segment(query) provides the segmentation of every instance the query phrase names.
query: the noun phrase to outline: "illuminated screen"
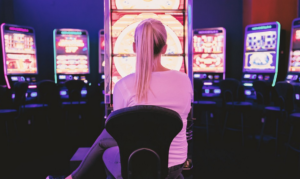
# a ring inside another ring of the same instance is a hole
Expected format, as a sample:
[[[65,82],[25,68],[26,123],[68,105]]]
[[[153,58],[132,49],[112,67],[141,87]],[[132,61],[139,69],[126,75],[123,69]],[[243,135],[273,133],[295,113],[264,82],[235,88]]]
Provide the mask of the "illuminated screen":
[[[216,33],[212,34],[195,34],[193,38],[193,51],[194,55],[193,60],[193,71],[196,72],[223,72],[224,70],[224,34],[222,33]]]
[[[37,72],[36,46],[35,45],[34,34],[32,33],[20,32],[14,32],[13,30],[9,30],[13,28],[14,27],[11,27],[5,26],[4,36],[5,56],[6,66],[6,70],[7,74],[36,74]],[[14,29],[18,30],[18,28]]]
[[[104,30],[100,30],[99,33],[99,66],[98,70],[99,68],[99,73],[103,73],[104,71],[105,64],[104,57],[104,53],[105,47],[104,49],[105,45],[104,47],[105,43],[104,34]]]
[[[111,0],[111,5],[112,9],[183,9],[184,7],[184,0]]]
[[[145,19],[152,18],[159,20],[164,24],[167,32],[167,43],[168,47],[166,53],[162,58],[162,65],[167,68],[180,71],[185,72],[184,58],[183,50],[184,44],[183,13],[177,13],[175,14],[171,13],[112,13],[112,45],[113,49],[112,68],[112,88],[116,82],[127,75],[135,72],[135,66],[136,60],[135,55],[133,51],[132,45],[134,41],[134,33],[137,26],[141,21]]]
[[[292,72],[300,72],[300,28],[294,28],[293,30],[292,41],[292,45],[290,54],[289,71]]]
[[[255,71],[271,72],[275,72],[276,63],[276,59],[277,37],[277,32],[275,31],[262,31],[264,32],[259,31],[261,32],[256,32],[248,33],[246,39],[245,56],[244,67],[244,71],[248,72]]]
[[[64,33],[66,34],[60,33],[63,31],[57,31],[55,39],[56,45],[55,43],[56,51],[56,73],[59,74],[84,74],[89,73],[88,42],[88,38],[86,34],[79,35]]]

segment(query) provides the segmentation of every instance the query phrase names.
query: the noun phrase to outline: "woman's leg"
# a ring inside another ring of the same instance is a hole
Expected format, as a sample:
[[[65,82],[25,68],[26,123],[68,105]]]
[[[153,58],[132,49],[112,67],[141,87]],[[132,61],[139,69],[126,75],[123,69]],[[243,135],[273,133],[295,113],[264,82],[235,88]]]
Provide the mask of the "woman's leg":
[[[112,138],[110,134],[107,133],[106,129],[104,129],[100,135],[96,140],[83,160],[80,165],[76,170],[72,172],[71,176],[68,177],[68,179],[79,179],[83,177],[83,176],[93,164],[97,161],[101,160],[102,155],[106,149],[112,147],[117,146],[117,145],[116,141]]]
[[[184,164],[180,164],[180,165],[173,166],[169,168],[168,175],[166,179],[184,179],[183,175],[181,173],[183,169]]]

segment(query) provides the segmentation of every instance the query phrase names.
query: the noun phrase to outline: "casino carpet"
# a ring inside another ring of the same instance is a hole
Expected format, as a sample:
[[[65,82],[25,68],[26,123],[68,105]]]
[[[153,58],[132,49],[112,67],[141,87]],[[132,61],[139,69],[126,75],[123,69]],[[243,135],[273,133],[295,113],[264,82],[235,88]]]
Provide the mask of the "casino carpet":
[[[71,119],[68,123],[68,129],[63,127],[52,129],[52,136],[46,129],[44,122],[36,123],[37,128],[31,135],[32,129],[24,122],[19,122],[20,134],[20,139],[16,140],[16,135],[11,131],[9,136],[13,139],[7,144],[5,132],[1,131],[1,154],[0,156],[2,165],[0,179],[18,179],[22,178],[39,179],[45,178],[48,174],[57,175],[65,175],[69,174],[69,161],[72,156],[78,147],[90,146],[96,138],[101,129],[95,126],[100,126],[99,119],[90,114],[90,119],[85,122],[85,127],[83,128],[79,119]],[[273,151],[274,145],[273,141],[265,142],[260,151],[256,151],[257,143],[256,139],[247,138],[244,148],[241,145],[240,133],[234,132],[226,132],[224,141],[221,141],[218,126],[213,126],[210,135],[210,144],[206,143],[205,129],[194,129],[194,136],[193,155],[194,169],[191,171],[184,171],[185,179],[220,178],[299,178],[300,171],[298,165],[299,156],[295,153],[289,152],[288,160],[285,164],[282,155],[276,156]],[[64,126],[62,121],[57,120],[56,126]],[[281,148],[280,153],[285,152]],[[10,127],[14,125],[9,123]],[[0,126],[4,129],[4,125]]]

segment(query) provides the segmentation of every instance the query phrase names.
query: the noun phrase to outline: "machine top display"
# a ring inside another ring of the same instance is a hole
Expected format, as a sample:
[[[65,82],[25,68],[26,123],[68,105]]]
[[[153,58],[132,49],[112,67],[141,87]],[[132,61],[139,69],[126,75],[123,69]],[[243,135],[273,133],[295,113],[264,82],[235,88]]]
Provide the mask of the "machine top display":
[[[34,28],[30,27],[8,24],[3,23],[1,26],[1,37],[2,43],[3,61],[3,65],[5,76],[15,74],[13,75],[20,74],[38,74],[37,65],[36,48],[35,33]]]
[[[276,22],[271,22],[269,23],[257,24],[249,25],[246,27],[244,43],[244,59],[243,72],[249,72],[270,73],[277,73],[278,69],[279,44],[280,42],[280,32],[281,28],[280,23]]]
[[[184,9],[184,0],[141,0],[111,0],[111,9],[116,9],[120,10],[122,9],[127,10],[131,10],[135,9],[135,10],[139,9],[141,10],[156,9],[161,9],[168,10],[166,9],[175,10],[180,10]]]
[[[55,74],[89,74],[89,39],[87,30],[73,29],[54,29],[54,48]]]

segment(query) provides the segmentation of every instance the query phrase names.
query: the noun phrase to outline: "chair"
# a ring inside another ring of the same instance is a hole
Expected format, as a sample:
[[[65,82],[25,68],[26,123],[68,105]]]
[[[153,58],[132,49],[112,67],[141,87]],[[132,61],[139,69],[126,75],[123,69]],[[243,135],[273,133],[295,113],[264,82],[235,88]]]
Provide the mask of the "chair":
[[[28,87],[28,83],[26,82],[17,82],[14,84],[14,88],[15,94],[14,103],[13,103],[16,109],[19,109],[19,115],[20,117],[25,115],[26,116],[30,117],[29,124],[33,124],[32,125],[33,130],[35,127],[35,117],[38,112],[41,112],[41,110],[46,110],[48,106],[48,104],[40,103],[34,103],[26,104],[26,94]],[[46,120],[48,125],[48,130],[49,128],[49,123],[47,119],[46,111],[43,111],[45,115]],[[39,89],[39,84],[38,87]]]
[[[103,156],[103,160],[110,172],[114,171],[119,168],[114,166],[115,158],[112,156],[117,156],[118,152],[120,153],[121,168],[121,172],[123,179],[128,179],[161,178],[166,178],[168,174],[168,157],[170,145],[175,136],[180,132],[183,126],[182,120],[178,113],[169,109],[156,106],[140,105],[142,106],[135,106],[121,109],[113,112],[108,116],[106,124],[106,131],[118,142],[118,147],[113,147],[106,150]]]
[[[289,118],[290,128],[288,139],[287,144],[286,142],[285,160],[286,162],[287,157],[288,149],[290,149],[300,154],[300,140],[299,136],[300,124],[300,113],[298,112],[296,113],[294,113],[290,114]],[[299,164],[298,164],[300,167],[300,156],[299,159]]]
[[[80,112],[84,111],[81,109],[86,105],[86,101],[84,100],[82,100],[81,91],[85,85],[85,84],[83,81],[79,80],[69,80],[65,82],[65,85],[68,90],[68,101],[63,101],[62,104],[63,108],[66,112],[66,118],[68,118],[68,115],[69,111],[75,111]],[[81,115],[79,115],[79,118],[81,118]]]
[[[11,95],[9,90],[5,87],[0,86],[0,119],[5,122],[6,133],[7,137],[7,141],[9,142],[9,135],[8,120],[13,119],[15,130],[15,131],[18,137],[18,134],[16,122],[17,110],[12,108],[11,103]]]
[[[265,109],[265,113],[266,117],[262,127],[260,139],[258,147],[258,149],[260,149],[262,138],[263,140],[265,125],[266,127],[267,122],[270,119],[274,119],[275,117],[276,122],[276,126],[275,133],[276,131],[275,137],[272,138],[275,139],[275,153],[277,153],[278,149],[278,144],[279,126],[279,122],[281,122],[286,123],[287,117],[293,110],[294,108],[293,98],[294,96],[293,87],[290,83],[284,82],[277,82],[275,86],[275,90],[276,90],[278,97],[277,95],[278,106],[266,106]]]
[[[208,127],[209,119],[209,112],[214,112],[217,106],[215,101],[204,100],[202,99],[202,95],[203,81],[199,79],[195,78],[194,81],[194,103],[193,105],[194,109],[194,113],[197,114],[197,118],[199,117],[200,119],[201,113],[199,112],[204,112],[205,114],[205,127],[199,126],[194,126],[194,128],[200,128],[198,129],[204,128],[206,129],[207,137],[207,142],[209,142],[209,125]]]
[[[243,101],[241,101],[241,96],[240,92],[244,90],[241,90],[241,85],[239,81],[235,79],[229,78],[220,82],[221,93],[223,106],[225,108],[226,112],[226,113],[223,130],[222,133],[222,138],[224,138],[224,136],[225,130],[240,131],[242,132],[242,145],[244,145],[244,113],[249,112],[252,108],[252,103]],[[240,113],[241,117],[241,127],[240,129],[236,128],[230,128],[226,126],[227,124],[228,116],[230,112],[235,112]]]

